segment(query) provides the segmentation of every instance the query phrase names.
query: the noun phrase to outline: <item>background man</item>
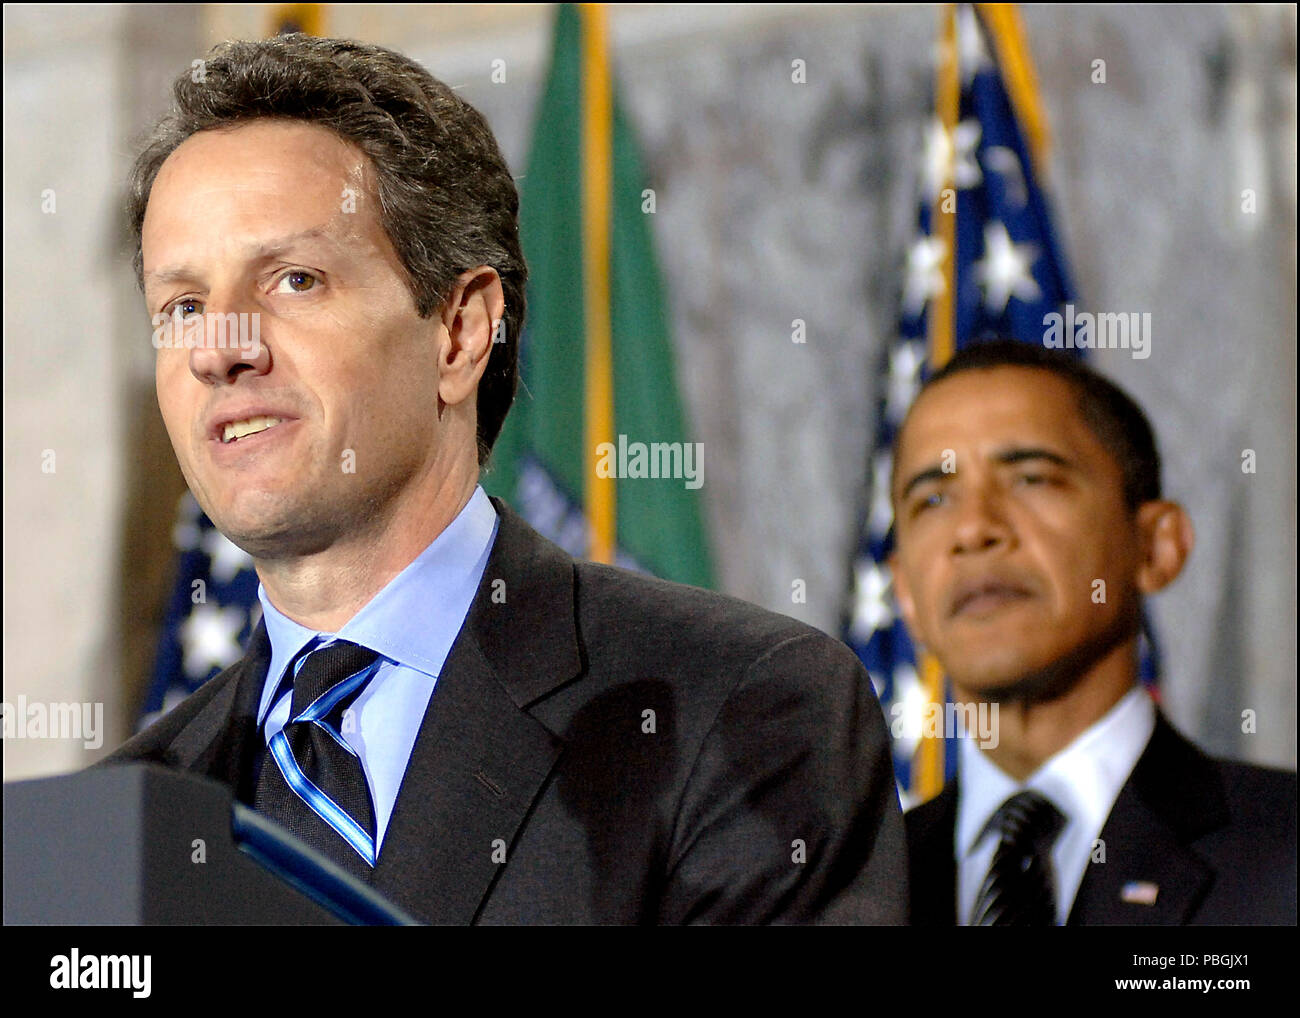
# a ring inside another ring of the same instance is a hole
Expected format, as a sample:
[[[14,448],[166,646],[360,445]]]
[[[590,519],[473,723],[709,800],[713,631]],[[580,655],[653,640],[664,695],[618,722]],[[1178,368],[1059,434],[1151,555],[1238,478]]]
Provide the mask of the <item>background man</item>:
[[[1160,464],[1152,431],[1138,405],[1111,383],[1070,357],[1024,343],[994,342],[964,349],[923,387],[898,436],[893,483],[897,549],[892,566],[901,609],[912,633],[939,659],[952,683],[954,701],[999,704],[997,745],[982,751],[970,738],[961,742],[958,782],[907,815],[914,923],[1294,923],[1296,919],[1296,775],[1208,758],[1174,731],[1136,681],[1141,600],[1176,579],[1193,545],[1193,529],[1185,510],[1161,495]]]
[[[905,915],[906,851],[882,718],[865,673],[845,647],[806,626],[732,599],[570,559],[477,485],[478,477],[514,395],[526,272],[518,241],[516,186],[481,116],[415,63],[386,49],[336,40],[289,36],[216,48],[201,80],[177,79],[174,109],[135,165],[130,207],[145,298],[151,315],[260,314],[259,346],[162,347],[155,362],[159,404],[183,474],[205,513],[256,561],[264,616],[244,658],[113,755],[110,761],[151,760],[212,776],[421,919],[433,922],[893,922]]]

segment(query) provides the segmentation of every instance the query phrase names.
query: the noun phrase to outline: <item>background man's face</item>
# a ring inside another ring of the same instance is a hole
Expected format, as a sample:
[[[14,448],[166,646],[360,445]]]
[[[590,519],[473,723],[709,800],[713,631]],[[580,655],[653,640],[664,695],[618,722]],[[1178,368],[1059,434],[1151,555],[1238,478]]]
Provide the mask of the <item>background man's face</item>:
[[[259,313],[261,349],[253,357],[237,349],[160,349],[156,357],[156,384],[161,412],[189,488],[220,530],[256,557],[314,552],[395,510],[402,497],[429,483],[438,442],[438,318],[419,319],[397,258],[380,224],[372,198],[373,171],[360,151],[322,127],[286,121],[256,121],[236,129],[201,132],[180,145],[163,164],[152,190],[141,238],[149,314],[181,307],[184,313]],[[228,443],[223,423],[257,416],[281,417],[282,424]]]
[[[1123,502],[1121,470],[1080,417],[1074,392],[1066,381],[1043,370],[1008,367],[964,372],[926,389],[910,413],[898,445],[894,487],[897,550],[893,566],[897,591],[910,631],[936,655],[959,690],[998,699],[1077,676],[1086,666],[1129,634],[1136,611],[1136,575],[1141,555],[1141,534]],[[1094,602],[1097,579],[1105,582],[1105,603]]]

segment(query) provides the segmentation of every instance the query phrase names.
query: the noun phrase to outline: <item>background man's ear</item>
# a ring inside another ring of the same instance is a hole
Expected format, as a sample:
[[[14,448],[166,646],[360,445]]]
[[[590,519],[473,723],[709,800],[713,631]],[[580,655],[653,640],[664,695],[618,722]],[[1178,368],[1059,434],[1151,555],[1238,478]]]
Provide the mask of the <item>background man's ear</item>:
[[[1138,571],[1137,581],[1139,590],[1144,594],[1155,593],[1171,583],[1181,572],[1194,546],[1195,534],[1191,519],[1180,505],[1172,501],[1156,500],[1140,505],[1137,514],[1139,527],[1142,535],[1143,559]]]

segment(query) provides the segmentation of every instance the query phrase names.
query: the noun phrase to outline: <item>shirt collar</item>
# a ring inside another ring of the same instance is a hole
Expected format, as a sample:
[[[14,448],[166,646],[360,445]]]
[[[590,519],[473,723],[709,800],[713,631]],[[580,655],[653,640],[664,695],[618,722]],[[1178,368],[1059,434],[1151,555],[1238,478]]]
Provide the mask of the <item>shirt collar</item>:
[[[388,660],[437,678],[473,601],[499,525],[496,511],[480,485],[456,518],[404,569],[334,635],[306,628],[283,614],[270,601],[260,583],[258,591],[272,651],[268,675],[280,677],[291,660],[315,638],[347,640],[374,650]],[[278,683],[267,683],[259,716],[264,716]]]
[[[1017,782],[998,767],[970,737],[960,741],[956,847],[959,859],[968,856],[975,848],[991,817],[1008,798],[1020,791],[1032,788],[1049,798],[1072,824],[1078,823],[1086,830],[1100,830],[1120,791],[1149,740],[1155,725],[1155,706],[1143,688],[1136,685],[1101,718],[1041,766],[1025,782]]]

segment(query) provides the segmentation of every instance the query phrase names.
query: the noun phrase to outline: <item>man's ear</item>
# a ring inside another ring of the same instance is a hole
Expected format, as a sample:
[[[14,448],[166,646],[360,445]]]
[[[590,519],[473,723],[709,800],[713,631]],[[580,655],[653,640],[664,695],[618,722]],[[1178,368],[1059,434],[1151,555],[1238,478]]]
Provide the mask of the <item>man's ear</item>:
[[[504,296],[500,278],[494,268],[481,266],[461,274],[441,310],[443,327],[440,331],[439,382],[438,394],[443,404],[456,405],[473,396],[484,373],[492,350],[494,337],[504,330]]]
[[[1189,516],[1179,504],[1163,500],[1153,500],[1140,506],[1137,511],[1137,518],[1142,540],[1143,558],[1138,570],[1137,579],[1138,588],[1142,594],[1155,593],[1170,584],[1180,573],[1194,546],[1195,536],[1194,528]]]

